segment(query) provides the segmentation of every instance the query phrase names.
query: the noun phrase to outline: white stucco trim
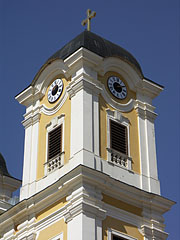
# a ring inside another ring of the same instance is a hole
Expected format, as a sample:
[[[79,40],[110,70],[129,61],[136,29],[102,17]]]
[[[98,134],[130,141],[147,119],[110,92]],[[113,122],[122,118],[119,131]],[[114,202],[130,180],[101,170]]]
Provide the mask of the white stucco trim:
[[[128,103],[122,104],[118,102],[117,102],[111,98],[109,93],[106,90],[105,86],[103,85],[102,84],[102,89],[101,94],[106,102],[113,108],[118,110],[122,112],[127,112],[131,111],[134,107],[135,101],[132,99],[130,99]]]
[[[126,234],[120,232],[116,230],[109,228],[108,229],[108,240],[113,240],[112,236],[114,235],[124,238],[126,240],[139,240],[136,238],[134,238]]]
[[[135,71],[133,67],[126,62],[119,58],[113,57],[108,57],[110,58],[105,58],[102,64],[101,68],[103,68],[103,72],[101,72],[101,75],[103,75],[107,72],[109,71],[113,71],[118,73],[127,81],[129,88],[133,91],[137,90],[136,89],[136,85],[140,82],[142,81],[142,76]]]
[[[68,97],[68,94],[65,88],[65,91],[63,95],[59,100],[60,101],[57,101],[56,105],[51,108],[48,108],[45,104],[41,105],[41,112],[44,113],[44,114],[50,116],[48,115],[53,115],[60,110],[60,109],[64,104],[66,101]]]
[[[54,237],[49,239],[50,240],[63,240],[63,232]]]

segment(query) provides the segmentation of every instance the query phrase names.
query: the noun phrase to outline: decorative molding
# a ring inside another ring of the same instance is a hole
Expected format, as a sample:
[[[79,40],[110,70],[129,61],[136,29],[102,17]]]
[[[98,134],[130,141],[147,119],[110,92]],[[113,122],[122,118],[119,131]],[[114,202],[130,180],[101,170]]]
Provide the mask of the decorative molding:
[[[109,118],[113,118],[113,119],[118,121],[118,122],[126,125],[127,126],[128,126],[130,122],[128,118],[124,117],[120,111],[114,110],[113,111],[109,109],[106,109],[107,115]]]
[[[136,85],[142,82],[142,75],[134,69],[131,65],[124,61],[119,58],[113,57],[108,57],[107,59],[106,57],[101,65],[101,69],[103,69],[104,70],[98,73],[101,75],[105,75],[106,72],[110,71],[114,71],[118,73],[123,76],[124,80],[125,78],[127,82],[129,87],[132,91],[136,91]]]
[[[22,240],[35,240],[36,238],[36,233],[31,233],[31,234],[25,237],[19,239]]]
[[[122,233],[120,233],[120,232],[113,229],[108,228],[108,240],[113,240],[112,237],[114,235],[118,236],[124,239],[125,240],[137,240],[137,239],[130,236],[126,234]]]
[[[147,239],[157,239],[166,240],[168,236],[168,233],[165,232],[157,229],[152,228],[154,227],[145,226],[147,225],[142,225],[141,229],[143,234],[146,240]]]
[[[147,119],[151,121],[152,122],[154,122],[155,118],[156,120],[157,115],[154,111],[155,107],[152,106],[152,105],[145,103],[142,102],[138,100],[137,99],[134,107],[139,117],[141,117],[143,119]]]
[[[54,237],[49,240],[63,240],[63,232]]]
[[[84,73],[79,76],[78,75],[78,80],[75,80],[70,83],[67,88],[67,91],[70,97],[71,98],[76,95],[76,93],[83,89],[87,91],[93,91],[93,94],[99,94],[102,90],[100,86],[93,82],[88,80],[88,79],[84,77]]]
[[[163,232],[163,226],[160,225],[156,219],[170,209],[174,202],[157,195],[143,191],[139,189],[123,183],[114,179],[107,175],[100,172],[81,165],[80,165],[51,185],[47,188],[31,197],[20,202],[16,205],[0,216],[0,234],[3,235],[9,228],[11,221],[13,224],[12,226],[20,224],[20,229],[14,236],[14,229],[6,233],[9,237],[12,236],[14,237],[26,234],[31,229],[36,232],[57,221],[65,215],[67,222],[73,217],[80,213],[88,214],[92,216],[97,216],[98,219],[103,219],[106,215],[113,216],[118,219],[130,221],[136,226],[139,224],[144,225],[142,221],[144,221],[149,228],[153,224],[152,220],[157,221],[156,227],[159,232]],[[101,192],[108,194],[113,197],[114,195],[118,196],[116,198],[129,204],[143,208],[145,207],[149,207],[150,211],[146,211],[146,217],[140,217],[104,203],[101,200]],[[52,203],[57,201],[67,195],[69,196],[67,199],[68,203],[61,208],[39,221],[35,221],[34,215],[48,208]],[[157,209],[156,212],[157,217],[153,215],[151,209]],[[25,227],[23,223],[23,218],[26,223]],[[32,219],[27,222],[26,219]]]
[[[108,102],[109,105],[113,108],[118,110],[122,112],[130,112],[134,107],[135,101],[134,99],[130,99],[128,103],[122,104],[118,102],[117,102],[111,98],[109,94],[108,94],[104,85],[102,85],[102,89],[101,94],[105,101]]]
[[[65,91],[63,95],[59,100],[56,105],[51,108],[46,107],[44,104],[41,106],[41,112],[45,114],[46,115],[53,115],[60,110],[60,109],[64,104],[66,101],[68,97],[67,89],[65,89]]]
[[[25,129],[35,124],[40,121],[41,115],[40,113],[35,113],[33,116],[33,111],[32,111],[29,113],[24,115],[25,118],[22,122],[22,123],[25,128]]]

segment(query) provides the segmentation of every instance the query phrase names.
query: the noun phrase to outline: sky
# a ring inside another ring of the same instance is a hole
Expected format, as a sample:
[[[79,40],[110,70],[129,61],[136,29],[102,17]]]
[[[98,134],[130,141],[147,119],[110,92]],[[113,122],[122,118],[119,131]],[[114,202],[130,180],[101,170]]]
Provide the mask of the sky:
[[[139,0],[93,0],[89,1],[73,0],[66,1],[56,0],[0,0],[0,111],[0,151],[6,160],[8,169],[11,175],[20,179],[22,178],[24,138],[24,129],[21,123],[25,111],[25,107],[21,105],[13,98],[30,84],[37,72],[50,56],[85,29],[80,23],[86,16],[86,10],[89,8],[97,13],[96,17],[92,21],[92,32],[93,32],[119,45],[127,50],[137,59],[141,66],[144,76],[152,80],[165,87],[164,91],[153,101],[158,116],[155,122],[157,153],[159,177],[161,184],[161,194],[165,197],[178,202],[172,207],[171,211],[165,214],[166,231],[170,234],[167,240],[176,240],[180,239],[179,231],[180,221],[180,207],[179,203],[180,187],[180,179],[179,175],[180,167],[180,158],[179,151],[180,143],[179,139],[180,105],[180,70],[179,66],[180,60],[180,41],[179,24],[180,20],[179,11],[180,8],[178,0],[153,0],[149,1]]]

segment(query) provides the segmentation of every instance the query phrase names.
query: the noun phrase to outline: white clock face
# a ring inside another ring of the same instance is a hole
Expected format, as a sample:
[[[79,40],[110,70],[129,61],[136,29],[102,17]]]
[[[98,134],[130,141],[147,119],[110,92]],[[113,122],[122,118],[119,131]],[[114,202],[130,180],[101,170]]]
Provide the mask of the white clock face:
[[[48,101],[51,103],[55,102],[61,95],[63,90],[63,81],[60,79],[56,79],[51,85],[48,92]]]
[[[122,80],[118,77],[114,76],[112,76],[108,78],[108,87],[110,91],[113,95],[114,96],[119,99],[125,99],[127,95],[127,89],[125,85]]]

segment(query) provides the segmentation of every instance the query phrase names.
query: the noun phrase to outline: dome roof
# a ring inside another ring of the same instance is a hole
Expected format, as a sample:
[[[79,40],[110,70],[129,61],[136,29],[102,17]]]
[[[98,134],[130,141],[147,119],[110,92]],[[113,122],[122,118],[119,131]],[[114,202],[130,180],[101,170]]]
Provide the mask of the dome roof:
[[[144,75],[143,74],[140,66],[136,59],[127,51],[121,47],[97,35],[89,31],[85,30],[68,43],[49,58],[46,62],[41,68],[36,75],[31,84],[33,86],[35,83],[39,74],[48,64],[57,59],[61,59],[64,60],[80,48],[83,47],[96,54],[100,56],[105,58],[108,57],[117,57],[125,61],[131,65],[142,77]]]
[[[0,174],[3,175],[11,177],[11,176],[8,171],[7,169],[5,160],[1,153],[0,154]]]
[[[48,59],[48,61],[59,58],[64,60],[65,59],[77,50],[82,47],[83,47],[95,53],[100,56],[104,57],[119,57],[133,66],[142,74],[142,71],[140,66],[136,59],[127,51],[121,47],[97,35],[89,31],[86,30],[80,34],[64,46]]]

